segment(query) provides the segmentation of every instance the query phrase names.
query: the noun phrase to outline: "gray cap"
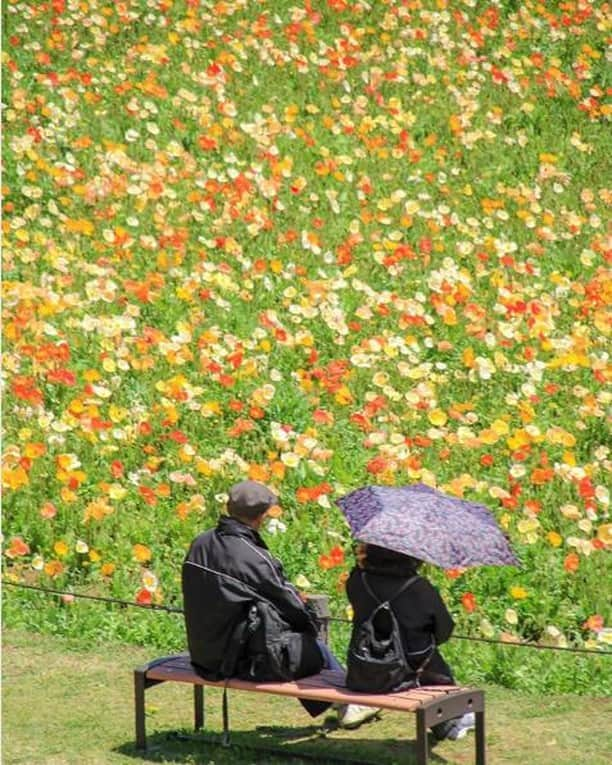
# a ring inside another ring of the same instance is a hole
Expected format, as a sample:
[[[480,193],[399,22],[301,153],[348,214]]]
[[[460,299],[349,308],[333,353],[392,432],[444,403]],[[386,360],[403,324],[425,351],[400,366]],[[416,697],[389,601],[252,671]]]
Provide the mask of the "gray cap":
[[[245,480],[231,487],[228,497],[227,508],[230,515],[235,516],[240,516],[248,518],[255,518],[263,513],[278,502],[278,498],[264,485],[258,482],[249,480]]]

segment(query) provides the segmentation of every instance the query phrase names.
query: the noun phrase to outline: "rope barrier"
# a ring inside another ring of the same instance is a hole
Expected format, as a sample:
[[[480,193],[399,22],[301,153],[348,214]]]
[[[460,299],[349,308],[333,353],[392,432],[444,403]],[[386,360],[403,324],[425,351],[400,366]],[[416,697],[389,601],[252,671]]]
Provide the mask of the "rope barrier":
[[[65,596],[115,604],[124,607],[128,606],[179,614],[184,614],[183,609],[157,604],[145,604],[108,597],[88,595],[83,593],[76,593],[35,586],[3,579],[1,584],[61,596]],[[544,650],[553,650],[574,653],[581,653],[601,656],[612,655],[612,651],[604,650],[545,645],[536,643],[504,641],[487,638],[453,634],[453,639],[494,644],[504,646],[528,648]],[[351,621],[345,618],[337,617],[328,617],[329,622],[342,623],[350,625]]]
[[[574,653],[583,653],[601,655],[612,655],[612,651],[596,649],[574,648],[570,647],[547,645],[528,642],[520,642],[497,640],[489,638],[461,635],[453,633],[452,639],[463,640],[473,642],[480,642],[505,646],[510,646],[546,650],[564,651]],[[329,621],[351,624],[350,620],[337,617],[329,617]]]
[[[115,604],[125,607],[130,606],[143,608],[151,610],[157,610],[180,614],[184,613],[182,609],[156,604],[145,604],[134,601],[127,601],[114,598],[99,596],[88,595],[83,593],[76,593],[47,588],[39,587],[22,583],[14,582],[3,579],[1,584],[41,592],[63,596],[67,596]]]

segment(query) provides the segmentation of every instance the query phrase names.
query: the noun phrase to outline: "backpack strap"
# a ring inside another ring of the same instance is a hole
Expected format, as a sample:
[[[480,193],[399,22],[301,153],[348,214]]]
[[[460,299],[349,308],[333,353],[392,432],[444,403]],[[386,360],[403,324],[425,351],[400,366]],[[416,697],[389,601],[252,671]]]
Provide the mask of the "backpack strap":
[[[429,654],[427,655],[423,661],[415,671],[416,678],[415,679],[415,683],[416,687],[420,687],[423,673],[431,661],[433,656],[435,652],[435,641],[432,636],[432,641]]]
[[[248,611],[244,614],[239,616],[234,625],[225,647],[224,657],[219,670],[220,678],[230,678],[234,676],[238,667],[239,661],[243,658],[248,641],[259,624],[260,620],[258,616],[257,604],[254,600],[249,606]]]
[[[377,604],[381,605],[384,603],[390,604],[394,600],[401,594],[411,585],[419,579],[420,579],[420,575],[415,575],[404,582],[401,586],[391,597],[381,601],[379,597],[372,590],[367,580],[365,571],[361,570],[361,575],[362,581],[366,590],[370,596]]]

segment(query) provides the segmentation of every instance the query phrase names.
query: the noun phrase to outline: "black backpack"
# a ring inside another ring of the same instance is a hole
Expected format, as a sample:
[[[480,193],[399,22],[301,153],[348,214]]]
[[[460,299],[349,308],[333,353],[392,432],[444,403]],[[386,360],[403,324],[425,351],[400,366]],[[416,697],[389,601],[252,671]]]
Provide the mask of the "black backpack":
[[[239,620],[234,629],[227,646],[224,661],[220,669],[221,678],[236,677],[253,681],[287,681],[318,673],[323,668],[323,657],[317,645],[314,634],[294,632],[271,603],[261,600],[249,603],[246,613]]]
[[[271,603],[261,600],[253,600],[235,624],[227,644],[224,660],[216,676],[207,675],[208,679],[225,680],[222,704],[223,734],[222,746],[230,746],[229,724],[228,683],[233,677],[259,682],[291,680],[319,673],[323,666],[323,658],[313,633],[294,633]]]
[[[362,580],[366,590],[377,605],[367,619],[353,630],[347,658],[346,687],[355,691],[374,693],[386,693],[401,686],[408,687],[418,685],[420,673],[429,661],[431,654],[427,657],[418,670],[414,671],[408,663],[403,647],[399,625],[390,604],[395,599],[420,577],[415,575],[402,584],[399,590],[389,599],[382,601],[374,594],[367,581],[365,572],[361,571]]]

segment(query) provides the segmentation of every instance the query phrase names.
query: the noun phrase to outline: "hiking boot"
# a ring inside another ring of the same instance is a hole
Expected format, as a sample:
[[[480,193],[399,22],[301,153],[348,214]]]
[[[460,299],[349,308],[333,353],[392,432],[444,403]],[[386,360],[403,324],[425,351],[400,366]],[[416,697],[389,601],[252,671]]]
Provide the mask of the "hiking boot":
[[[351,704],[349,705],[342,705],[338,707],[338,720],[340,728],[349,729],[354,729],[376,717],[381,709],[361,705]]]

